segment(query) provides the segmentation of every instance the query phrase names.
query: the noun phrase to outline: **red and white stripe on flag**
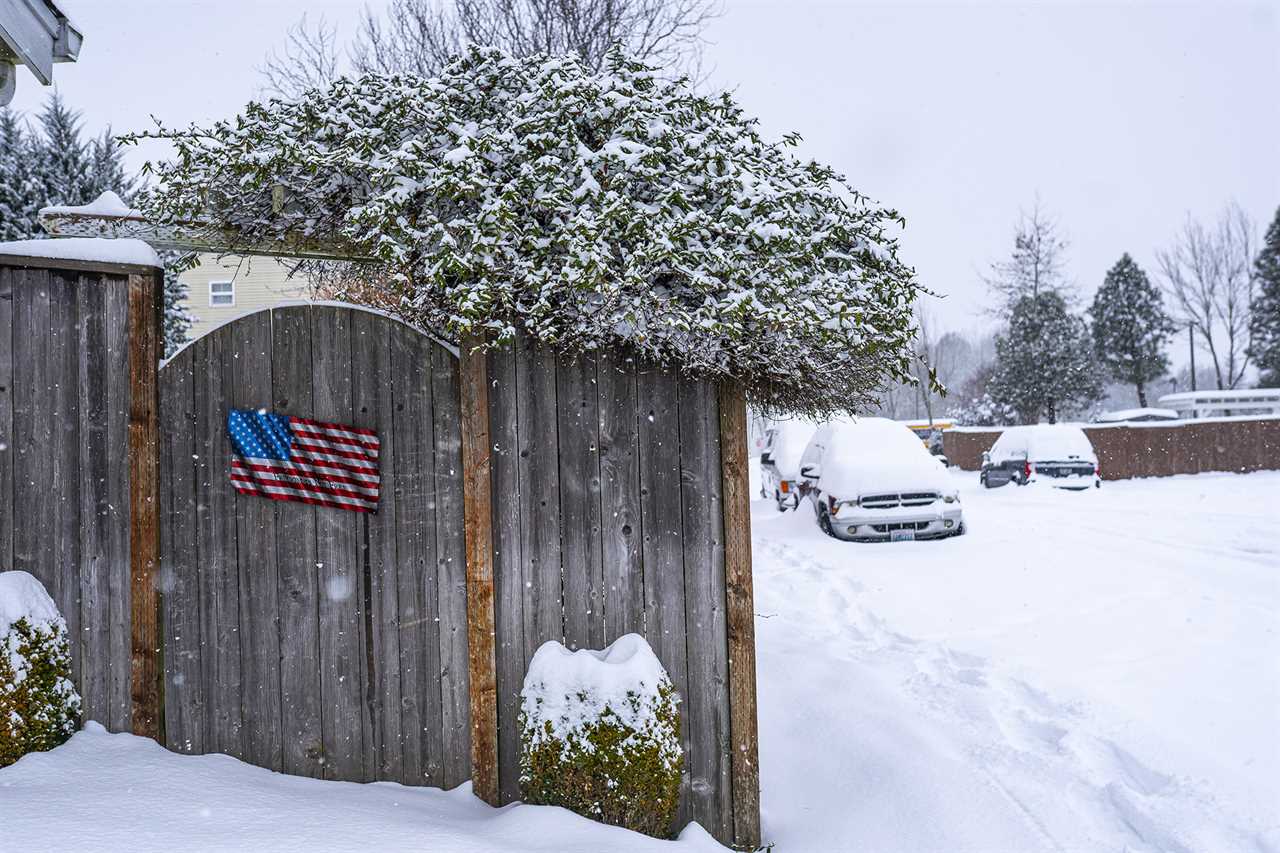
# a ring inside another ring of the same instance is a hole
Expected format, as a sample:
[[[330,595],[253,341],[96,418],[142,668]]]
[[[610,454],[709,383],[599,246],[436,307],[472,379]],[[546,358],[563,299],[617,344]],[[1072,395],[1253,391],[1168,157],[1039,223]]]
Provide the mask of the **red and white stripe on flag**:
[[[368,512],[376,511],[380,488],[378,435],[372,430],[261,411],[233,410],[228,414],[228,430],[235,453],[231,464],[230,479],[235,489],[242,493],[343,509]]]

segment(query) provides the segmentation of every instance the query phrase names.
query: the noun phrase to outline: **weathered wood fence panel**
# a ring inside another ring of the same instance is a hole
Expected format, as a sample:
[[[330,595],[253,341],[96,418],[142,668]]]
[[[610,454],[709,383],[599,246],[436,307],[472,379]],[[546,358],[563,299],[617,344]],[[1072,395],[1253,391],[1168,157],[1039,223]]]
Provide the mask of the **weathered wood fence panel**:
[[[456,394],[437,406],[433,389],[457,389],[457,360],[433,340],[381,315],[335,306],[300,306],[259,312],[222,327],[182,351],[161,369],[163,432],[166,438],[161,488],[163,552],[167,744],[182,752],[225,751],[256,764],[297,774],[359,781],[385,779],[414,784],[452,785],[470,776],[466,702],[465,624],[441,625],[441,613],[457,620],[459,604],[442,600],[466,595],[458,580],[463,560],[459,490],[460,444]],[[231,407],[262,409],[375,429],[381,436],[382,499],[377,514],[358,513],[240,495],[230,485],[226,414]]]
[[[50,268],[47,261],[0,261],[0,568],[28,569],[45,583],[69,622],[76,679],[88,719],[158,737],[177,752],[225,753],[277,771],[324,778],[454,786],[474,776],[480,795],[506,802],[519,796],[519,696],[528,662],[543,641],[599,649],[629,631],[645,635],[680,691],[686,766],[679,820],[697,820],[721,841],[748,844],[758,838],[748,531],[743,506],[725,507],[737,476],[745,490],[744,447],[721,447],[726,424],[740,421],[741,395],[607,355],[572,359],[520,342],[464,361],[428,336],[382,315],[336,304],[281,307],[243,317],[195,341],[160,368],[154,397],[157,315],[145,312],[160,272],[144,268]],[[381,502],[373,515],[242,495],[232,489],[226,419],[230,408],[261,409],[376,429],[380,437]]]
[[[130,276],[158,276],[157,270],[109,265],[96,272],[49,259],[0,257],[0,570],[26,570],[42,581],[68,622],[74,680],[83,700],[84,716],[117,731],[131,731],[130,504],[129,384]]]
[[[728,672],[718,399],[714,387],[603,355],[588,359],[554,357],[520,343],[489,355],[492,470],[500,789],[503,802],[518,798],[518,699],[529,660],[542,642],[555,639],[572,647],[601,646],[632,630],[647,637],[681,695],[682,731],[687,758],[680,821],[696,819],[718,838],[732,840]]]

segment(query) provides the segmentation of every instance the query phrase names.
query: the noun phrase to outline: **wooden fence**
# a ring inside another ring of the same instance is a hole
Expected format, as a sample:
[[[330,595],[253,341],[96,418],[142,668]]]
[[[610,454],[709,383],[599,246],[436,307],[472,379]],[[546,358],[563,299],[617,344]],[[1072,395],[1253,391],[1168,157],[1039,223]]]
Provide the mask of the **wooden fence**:
[[[0,508],[0,558],[41,577],[72,623],[77,683],[86,693],[86,713],[117,730],[132,728],[185,753],[222,752],[283,772],[338,779],[452,786],[472,777],[477,793],[495,803],[518,798],[518,698],[529,659],[545,640],[595,649],[632,630],[647,637],[680,691],[686,764],[679,820],[697,819],[719,840],[745,847],[759,842],[758,782],[744,401],[739,392],[629,363],[620,357],[566,358],[521,342],[483,357],[464,347],[461,357],[426,335],[373,311],[330,305],[282,307],[242,317],[186,347],[148,379],[146,341],[157,328],[155,271],[74,272],[26,267],[30,260],[0,257],[0,362]],[[225,418],[230,407],[256,408],[373,428],[381,438],[382,501],[375,515],[241,496],[230,485]],[[24,524],[15,515],[29,499],[56,524]],[[39,452],[48,424],[69,424],[52,454]]]
[[[83,699],[84,715],[119,731],[132,726],[131,560],[146,572],[153,563],[155,545],[130,530],[132,488],[146,481],[148,461],[143,452],[131,452],[131,423],[144,423],[148,408],[154,410],[154,383],[139,380],[154,349],[152,316],[137,307],[152,304],[160,281],[156,270],[105,264],[90,272],[69,263],[28,259],[0,264],[0,569],[28,570],[46,586],[68,623],[74,679]]]
[[[1084,429],[1098,457],[1102,478],[1108,480],[1220,471],[1280,470],[1280,417],[1218,419],[1130,424],[1086,425]],[[944,431],[944,451],[950,462],[964,470],[980,470],[983,453],[991,448],[1001,433],[999,428],[984,430],[967,428]]]

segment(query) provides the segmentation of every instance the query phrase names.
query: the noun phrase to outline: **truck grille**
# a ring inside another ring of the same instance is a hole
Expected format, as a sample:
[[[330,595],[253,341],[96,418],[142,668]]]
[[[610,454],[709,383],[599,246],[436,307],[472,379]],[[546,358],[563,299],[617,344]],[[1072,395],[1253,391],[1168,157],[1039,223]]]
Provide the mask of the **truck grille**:
[[[859,503],[861,507],[875,509],[900,507],[920,507],[927,506],[940,499],[940,494],[936,492],[915,492],[911,493],[890,493],[864,496]]]
[[[878,533],[886,533],[898,530],[905,530],[922,531],[926,529],[931,522],[926,521],[920,521],[916,522],[898,522],[882,524],[874,524],[870,526]]]

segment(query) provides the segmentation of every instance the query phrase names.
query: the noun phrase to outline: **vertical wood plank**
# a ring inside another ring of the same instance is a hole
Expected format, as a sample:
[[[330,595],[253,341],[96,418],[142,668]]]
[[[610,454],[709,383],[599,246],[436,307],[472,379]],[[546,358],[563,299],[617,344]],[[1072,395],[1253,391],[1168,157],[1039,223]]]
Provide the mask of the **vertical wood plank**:
[[[110,549],[113,521],[109,420],[107,334],[108,324],[103,283],[98,277],[85,273],[81,278],[76,298],[80,322],[79,336],[80,488],[81,510],[81,558],[79,584],[83,619],[80,634],[74,641],[82,658],[99,655],[98,665],[83,668],[80,686],[84,718],[108,722],[109,675],[111,670],[110,577],[113,568]]]
[[[49,296],[48,350],[50,361],[49,401],[51,418],[51,442],[41,450],[49,456],[51,478],[47,486],[52,496],[52,514],[42,519],[48,530],[53,571],[57,573],[58,604],[74,647],[87,653],[72,655],[72,670],[74,683],[83,683],[82,674],[85,669],[96,668],[107,662],[97,660],[108,650],[82,647],[77,641],[82,635],[80,583],[80,481],[78,317],[76,293],[79,275],[52,270],[48,276]]]
[[[466,544],[464,529],[464,502],[461,422],[462,418],[458,359],[435,342],[423,342],[430,352],[434,428],[435,520],[440,661],[441,720],[443,759],[442,786],[451,788],[471,778],[471,736],[470,727]]]
[[[672,376],[656,369],[643,369],[638,373],[637,384],[638,441],[640,460],[641,521],[645,604],[645,636],[670,676],[673,685],[682,698],[689,695],[685,616],[685,597],[678,385]],[[690,817],[690,764],[686,763],[677,825],[683,825]],[[692,751],[689,725],[684,725],[681,733],[686,756]]]
[[[273,501],[276,515],[276,553],[279,616],[282,741],[282,766],[286,773],[320,778],[324,771],[323,715],[319,642],[319,591],[317,575],[316,507],[300,502]],[[274,412],[313,418],[311,307],[300,306],[275,309],[272,313],[272,389]]]
[[[691,779],[689,815],[720,840],[732,838],[732,811],[729,739],[728,650],[726,633],[724,560],[717,395],[708,381],[671,378],[671,382],[679,382],[679,407],[686,627],[689,689],[681,710],[691,749],[685,756]]]
[[[464,336],[460,348],[461,441],[465,531],[469,680],[473,790],[478,797],[494,806],[499,803],[499,778],[500,766],[497,679],[494,645],[495,637],[495,559],[508,560],[506,553],[495,554],[495,547],[500,547],[494,528],[496,520],[491,488],[506,498],[492,469],[491,442],[503,439],[490,433],[492,413],[489,396],[489,373],[481,336]],[[503,797],[510,797],[509,783],[503,785]]]
[[[157,574],[159,563],[159,517],[158,486],[159,448],[158,422],[159,410],[157,375],[161,349],[159,321],[159,273],[128,276],[130,402],[129,407],[130,558],[132,733],[162,742],[162,690],[160,658],[160,606]]]
[[[601,476],[598,397],[595,358],[558,359],[557,376],[559,472],[565,642],[571,648],[601,648],[605,645],[604,590],[601,533]]]
[[[48,272],[44,270],[15,270],[13,343],[14,347],[14,433],[16,453],[14,479],[16,504],[33,518],[48,519],[52,513],[52,494],[49,488],[49,461],[46,450],[51,442],[50,377]],[[40,580],[57,603],[61,605],[58,577],[52,565],[47,525],[19,524],[14,527],[14,569],[27,571]]]
[[[360,513],[332,508],[318,508],[316,514],[320,601],[320,640],[327,777],[349,780],[369,779],[365,747],[371,739],[368,708],[364,701],[366,660],[362,592],[362,573],[359,554],[363,523]],[[315,416],[324,421],[347,424],[353,420],[351,368],[352,310],[324,308],[312,310],[312,359],[314,371],[313,393]]]
[[[644,579],[641,546],[641,489],[639,467],[636,376],[634,366],[611,356],[600,356],[597,369],[599,428],[602,571],[604,590],[604,645],[627,633],[645,633]]]
[[[282,769],[278,580],[276,560],[275,502],[265,497],[235,494],[236,553],[239,600],[239,629],[242,639],[241,669],[245,759],[254,764],[276,770]],[[272,329],[270,311],[263,311],[242,318],[232,325],[231,350],[223,356],[230,381],[225,408],[269,409],[273,400]]]
[[[245,758],[242,691],[239,573],[235,555],[237,546],[236,495],[229,481],[231,449],[226,433],[227,401],[230,397],[231,376],[225,362],[233,358],[233,326],[225,326],[210,333],[194,344],[197,470],[201,498],[197,506],[202,584],[202,638],[209,662],[211,750]]]
[[[98,285],[103,289],[107,343],[106,349],[108,474],[106,486],[109,506],[107,591],[110,653],[109,660],[107,705],[105,725],[113,731],[132,731],[132,669],[130,503],[132,471],[130,461],[129,411],[130,403],[129,285],[127,276],[101,276]]]
[[[14,477],[15,442],[13,432],[13,386],[14,374],[13,321],[13,283],[14,273],[12,268],[0,266],[0,566],[13,567]]]
[[[734,841],[737,846],[754,849],[760,845],[759,783],[753,591],[746,405],[742,385],[727,381],[719,388],[719,406],[725,562],[732,760]]]
[[[186,349],[160,370],[161,451],[160,488],[162,497],[160,585],[163,597],[165,736],[169,750],[200,755],[208,750],[208,720],[205,698],[207,670],[203,665],[201,587],[198,555],[197,486],[195,478],[195,428],[192,350]]]
[[[561,570],[556,380],[555,356],[548,348],[530,346],[528,339],[521,335],[516,342],[516,396],[520,526],[524,605],[525,657],[521,667],[521,679],[533,654],[546,641],[564,641],[564,629]]]
[[[429,784],[432,778],[431,730],[439,724],[432,716],[432,698],[440,693],[429,658],[434,640],[435,601],[427,603],[424,572],[435,529],[423,530],[430,490],[431,448],[420,443],[423,429],[430,440],[431,392],[421,364],[416,363],[416,333],[398,324],[390,329],[391,369],[389,379],[395,404],[391,432],[407,439],[394,441],[389,455],[384,441],[382,496],[390,496],[396,512],[397,610],[399,630],[399,675],[402,687],[401,725],[405,735],[401,744],[403,781],[410,784]],[[416,432],[420,441],[408,440]],[[392,479],[386,479],[388,470],[392,471]]]
[[[381,485],[378,510],[361,518],[365,534],[361,549],[362,555],[366,657],[365,703],[369,708],[371,741],[366,746],[375,779],[402,781],[403,777],[402,691],[400,667],[399,576],[397,561],[397,483],[401,475],[398,464],[401,439],[414,440],[393,430],[394,382],[391,365],[391,344],[387,332],[390,325],[384,317],[361,311],[353,311],[352,362],[354,425],[378,432]],[[419,523],[430,525],[430,514]],[[434,565],[427,568],[434,575]]]

